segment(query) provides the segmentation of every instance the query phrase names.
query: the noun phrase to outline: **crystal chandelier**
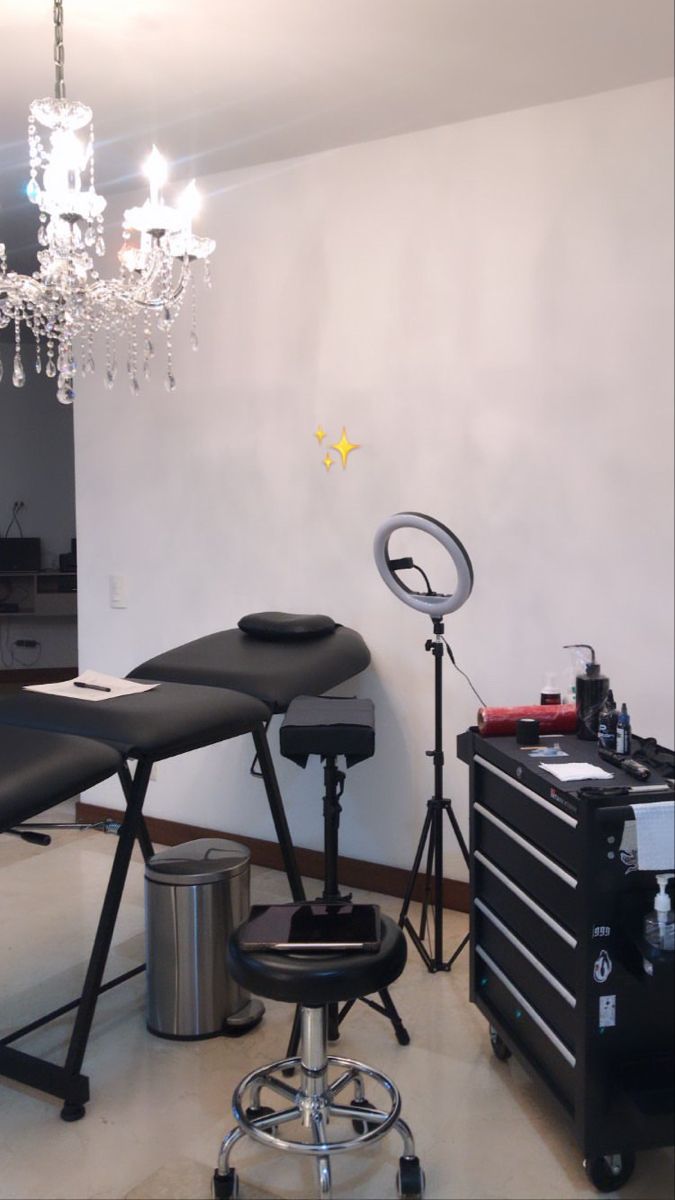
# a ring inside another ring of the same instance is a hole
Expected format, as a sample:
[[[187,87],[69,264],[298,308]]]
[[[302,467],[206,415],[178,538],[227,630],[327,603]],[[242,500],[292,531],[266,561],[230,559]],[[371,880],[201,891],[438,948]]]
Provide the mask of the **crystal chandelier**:
[[[205,282],[209,284],[208,260],[216,245],[211,239],[196,236],[191,228],[200,200],[193,180],[173,207],[164,202],[161,190],[167,178],[167,164],[155,147],[144,165],[151,193],[143,205],[125,211],[118,277],[104,280],[94,268],[94,257],[104,255],[103,214],[107,201],[95,191],[93,121],[91,109],[79,102],[66,100],[64,76],[63,0],[53,0],[55,97],[31,102],[28,123],[30,179],[26,189],[27,198],[39,208],[39,269],[29,276],[8,271],[5,245],[0,242],[0,328],[14,323],[13,385],[21,388],[25,382],[23,330],[27,335],[36,372],[57,379],[57,399],[65,405],[73,402],[76,378],[95,372],[93,346],[95,334],[105,331],[105,386],[111,389],[117,375],[118,339],[125,341],[126,368],[131,393],[138,393],[140,375],[149,378],[155,328],[166,337],[166,389],[176,388],[172,355],[172,329],[189,288],[191,295],[191,346],[197,349],[194,261],[203,260]],[[46,144],[38,126],[50,131]]]

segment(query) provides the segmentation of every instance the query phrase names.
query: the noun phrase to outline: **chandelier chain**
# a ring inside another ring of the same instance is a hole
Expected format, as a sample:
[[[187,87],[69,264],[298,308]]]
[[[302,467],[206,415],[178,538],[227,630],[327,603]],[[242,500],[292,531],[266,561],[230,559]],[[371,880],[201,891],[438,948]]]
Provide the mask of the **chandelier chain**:
[[[54,0],[53,16],[54,24],[54,53],[55,75],[55,99],[64,100],[66,95],[64,73],[65,57],[63,27],[63,0]]]

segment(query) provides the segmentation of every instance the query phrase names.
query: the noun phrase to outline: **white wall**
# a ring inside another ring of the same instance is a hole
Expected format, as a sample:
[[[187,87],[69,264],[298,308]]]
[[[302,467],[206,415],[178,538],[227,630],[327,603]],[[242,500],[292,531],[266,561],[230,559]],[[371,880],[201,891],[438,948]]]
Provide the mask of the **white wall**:
[[[59,567],[59,554],[70,551],[71,538],[75,535],[75,494],[73,420],[72,409],[56,403],[54,382],[34,374],[31,343],[22,347],[27,384],[21,389],[14,388],[11,381],[14,345],[4,340],[0,344],[0,354],[3,364],[3,380],[0,386],[0,534],[4,534],[11,520],[14,500],[23,500],[25,507],[18,515],[25,537],[41,537],[43,568]],[[41,641],[41,651],[36,667],[72,666],[77,660],[77,642],[74,622],[61,620],[20,621],[0,618],[0,634],[3,666],[19,666],[36,658],[33,649],[18,649],[12,662],[12,644],[16,638],[35,638]],[[13,524],[9,536],[17,536],[17,527]]]
[[[208,180],[203,226],[218,239],[213,293],[200,294],[200,354],[190,353],[186,328],[176,334],[177,391],[169,396],[158,380],[134,400],[122,384],[111,394],[89,387],[76,406],[76,446],[81,592],[81,664],[123,673],[147,656],[193,637],[233,625],[243,612],[269,608],[327,612],[364,633],[373,653],[373,669],[340,690],[374,697],[378,716],[378,754],[350,773],[340,840],[344,854],[408,866],[431,788],[432,658],[423,652],[429,622],[396,601],[376,574],[370,547],[380,519],[406,507],[436,515],[457,531],[473,557],[477,581],[472,598],[446,625],[458,660],[490,703],[536,702],[544,671],[564,667],[563,642],[590,640],[639,731],[672,741],[672,368],[671,80],[357,146]],[[246,775],[250,747],[239,742],[161,765],[148,812],[263,837],[273,837],[262,788]],[[320,769],[313,763],[304,774],[282,762],[279,773],[297,843],[317,847],[321,839]],[[461,677],[449,670],[445,691],[448,791],[465,821],[468,771],[453,759],[454,736],[474,720],[477,702]],[[336,441],[343,425],[360,446],[345,469],[324,470],[313,431],[320,421]],[[107,608],[107,575],[128,575],[130,600],[125,612]],[[450,850],[445,869],[463,875],[458,854]],[[98,798],[113,803],[118,792],[108,784]]]

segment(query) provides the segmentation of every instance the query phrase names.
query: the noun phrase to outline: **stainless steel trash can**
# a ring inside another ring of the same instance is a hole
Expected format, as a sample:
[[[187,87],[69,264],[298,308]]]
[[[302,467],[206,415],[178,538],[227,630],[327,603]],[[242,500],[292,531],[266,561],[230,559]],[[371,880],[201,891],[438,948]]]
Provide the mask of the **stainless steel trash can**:
[[[265,1008],[230,977],[226,965],[226,949],[229,935],[248,915],[250,904],[250,853],[245,846],[223,839],[204,838],[178,845],[150,857],[145,868],[147,995],[146,1024],[150,1032],[162,1037],[184,1040],[245,1033],[259,1023]]]

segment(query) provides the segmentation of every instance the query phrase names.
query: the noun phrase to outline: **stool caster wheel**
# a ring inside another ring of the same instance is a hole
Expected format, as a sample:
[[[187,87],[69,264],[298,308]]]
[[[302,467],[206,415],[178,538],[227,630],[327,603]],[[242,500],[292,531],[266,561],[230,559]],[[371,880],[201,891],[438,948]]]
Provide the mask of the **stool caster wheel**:
[[[396,1179],[399,1198],[422,1198],[424,1194],[425,1182],[425,1177],[418,1158],[414,1156],[404,1156],[399,1159],[399,1168]]]
[[[398,1043],[403,1046],[410,1044],[410,1036],[406,1028],[402,1025],[394,1027],[395,1031],[395,1035]]]
[[[245,1111],[245,1115],[249,1120],[253,1120],[273,1115],[275,1111],[272,1107],[262,1105],[264,1106],[249,1106]],[[276,1126],[267,1128],[267,1132],[274,1134],[276,1133]]]
[[[597,1190],[601,1192],[612,1192],[623,1186],[631,1176],[635,1167],[636,1158],[634,1151],[627,1151],[623,1153],[596,1157],[584,1161],[584,1165],[588,1178]]]
[[[358,1135],[362,1135],[380,1126],[375,1122],[368,1122],[367,1119],[359,1119],[355,1117],[352,1121],[353,1128]],[[351,1100],[350,1107],[357,1110],[363,1111],[364,1115],[368,1110],[372,1110],[374,1106],[365,1100]]]
[[[212,1183],[212,1194],[215,1200],[235,1200],[239,1193],[239,1183],[237,1173],[234,1168],[229,1168],[225,1175],[219,1175],[217,1169],[214,1173]]]
[[[84,1105],[65,1102],[60,1113],[61,1119],[66,1122],[75,1122],[85,1117],[86,1110]]]
[[[489,1034],[492,1051],[498,1060],[505,1062],[511,1057],[512,1053],[511,1051],[493,1026],[490,1026]]]

